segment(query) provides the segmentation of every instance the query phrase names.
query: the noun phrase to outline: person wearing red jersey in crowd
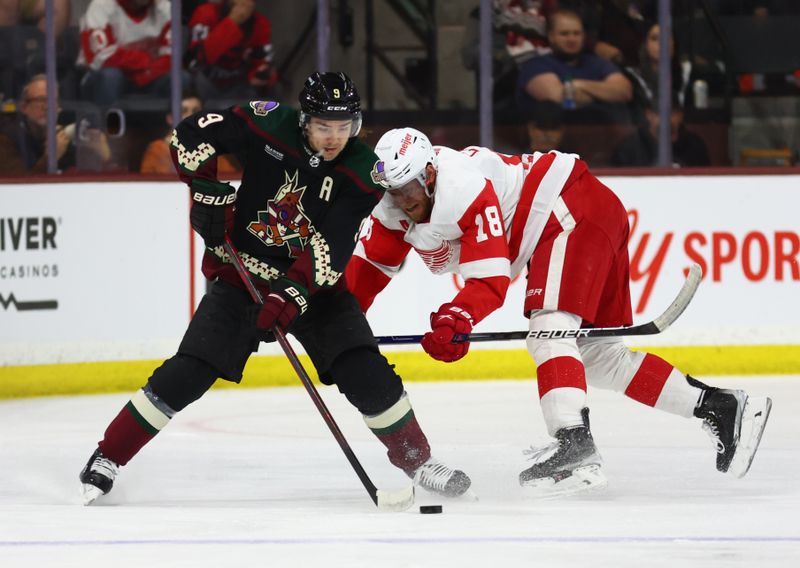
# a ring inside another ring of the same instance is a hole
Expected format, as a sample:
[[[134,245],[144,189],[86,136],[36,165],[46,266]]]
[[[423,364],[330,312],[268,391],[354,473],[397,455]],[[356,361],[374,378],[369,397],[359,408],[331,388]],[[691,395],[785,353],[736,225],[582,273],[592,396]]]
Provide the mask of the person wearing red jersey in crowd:
[[[225,0],[220,3],[209,2],[196,7],[189,23],[191,39],[186,58],[189,68],[194,74],[195,84],[199,94],[204,98],[223,97],[253,97],[263,95],[276,84],[277,76],[272,64],[273,56],[270,21],[255,10],[255,0]]]
[[[432,358],[450,363],[466,356],[470,343],[452,343],[455,334],[469,334],[475,325],[503,304],[510,281],[528,267],[524,312],[532,331],[630,325],[632,320],[629,283],[627,212],[613,192],[599,181],[577,156],[554,151],[512,156],[473,146],[460,152],[444,147],[432,147],[426,135],[410,127],[388,131],[374,149],[383,163],[382,180],[388,191],[378,204],[346,270],[347,283],[365,311],[398,270],[412,247],[434,274],[453,272],[463,276],[465,287],[430,315],[431,330],[422,337],[421,345]],[[586,384],[618,391],[642,403],[679,416],[699,418],[717,446],[717,469],[741,477],[749,469],[771,406],[770,398],[749,398],[745,391],[713,388],[685,374],[654,354],[630,351],[619,337],[573,339],[527,339],[527,347],[536,364],[540,402],[548,432],[556,439],[547,446],[529,451],[533,464],[521,473],[518,480],[536,494],[565,494],[606,485],[602,462],[589,429]]]
[[[164,97],[169,97],[171,44],[170,31],[170,0],[92,0],[80,22],[81,49],[77,65],[86,66],[90,69],[81,82],[81,98],[94,101],[97,105],[108,106],[127,93],[141,93]]]

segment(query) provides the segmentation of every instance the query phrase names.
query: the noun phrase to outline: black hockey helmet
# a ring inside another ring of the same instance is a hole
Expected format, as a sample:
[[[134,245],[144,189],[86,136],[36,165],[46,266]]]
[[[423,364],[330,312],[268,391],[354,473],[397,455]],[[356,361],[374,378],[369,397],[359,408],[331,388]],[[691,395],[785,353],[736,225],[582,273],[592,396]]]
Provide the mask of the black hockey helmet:
[[[300,118],[300,127],[304,129],[308,122],[310,117],[315,117],[333,120],[353,120],[350,137],[356,136],[360,130],[362,122],[360,99],[354,83],[344,72],[314,72],[306,80],[299,97],[299,101],[301,109]]]

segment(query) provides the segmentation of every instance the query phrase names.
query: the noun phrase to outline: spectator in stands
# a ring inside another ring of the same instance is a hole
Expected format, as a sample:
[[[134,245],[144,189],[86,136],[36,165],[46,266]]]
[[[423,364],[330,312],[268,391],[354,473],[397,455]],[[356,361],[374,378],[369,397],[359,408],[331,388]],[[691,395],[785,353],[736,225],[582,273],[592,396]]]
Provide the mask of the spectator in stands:
[[[632,87],[630,82],[615,65],[608,60],[584,51],[584,34],[581,19],[575,12],[559,9],[554,12],[548,20],[548,39],[553,53],[530,59],[521,66],[517,87],[517,102],[521,111],[530,112],[537,102],[550,101],[561,104],[566,108],[590,107],[595,110],[601,110],[610,103],[626,103],[632,99]]]
[[[514,90],[517,80],[519,65],[531,57],[551,51],[547,45],[546,24],[547,13],[554,9],[555,0],[492,0],[492,48],[493,98],[495,111],[514,110]],[[479,73],[480,43],[479,25],[480,21],[480,10],[477,6],[469,14],[461,50],[462,61],[466,69]]]
[[[0,26],[30,25],[35,26],[44,33],[45,29],[45,0],[0,0]],[[53,0],[55,34],[57,38],[69,24],[70,16],[70,0]]]
[[[634,86],[634,94],[635,102],[643,109],[648,106],[657,108],[659,93],[660,28],[658,24],[654,24],[649,27],[645,40],[641,46],[638,66],[626,67],[625,71],[630,78]],[[685,96],[691,73],[692,66],[690,61],[680,61],[674,57],[674,41],[670,37],[669,46],[671,66],[672,89],[682,107],[686,102]]]
[[[638,61],[638,50],[646,34],[647,23],[658,17],[656,11],[658,0],[558,0],[559,8],[573,10],[581,17],[584,26],[586,50],[611,61],[620,66],[627,65],[635,65]],[[682,1],[676,0],[672,2],[673,18],[681,9]]]
[[[169,128],[166,135],[151,142],[146,149],[143,156],[140,169],[141,173],[162,174],[175,175],[175,169],[170,152],[170,144],[173,126],[172,114],[166,113],[166,123]],[[181,118],[184,119],[202,110],[203,102],[199,96],[193,93],[184,93],[181,103]],[[217,175],[222,179],[229,179],[233,177],[238,177],[240,170],[229,156],[222,155],[217,158]]]
[[[611,157],[611,164],[615,166],[653,166],[657,164],[658,152],[658,132],[660,120],[656,107],[652,104],[645,108],[645,121],[637,130],[622,142]],[[703,140],[697,135],[687,130],[683,122],[684,118],[683,110],[678,99],[677,94],[673,93],[672,102],[672,109],[670,118],[673,167],[701,167],[710,165],[708,150]]]
[[[171,45],[169,0],[92,0],[80,22],[81,38],[81,51],[77,64],[90,67],[81,84],[82,97],[101,106],[109,106],[127,93],[141,93],[161,97],[170,96],[170,65]]]
[[[541,152],[545,153],[554,150],[565,151],[562,147],[565,129],[562,119],[562,106],[549,100],[536,105],[528,120],[526,127],[528,138],[528,147],[522,150],[526,153],[535,152]]]
[[[255,0],[224,0],[220,3],[209,2],[196,7],[189,24],[191,39],[186,56],[187,67],[193,72],[196,87],[200,95],[207,99],[214,98],[253,98],[263,96],[277,83],[277,75],[273,63],[273,53],[271,41],[271,23],[265,16],[256,11]]]
[[[20,96],[19,112],[5,118],[4,122],[0,128],[0,172],[5,175],[18,175],[28,173],[47,173],[46,135],[47,121],[47,81],[45,75],[36,75],[25,85]],[[81,151],[92,153],[93,163],[106,164],[111,160],[111,153],[106,135],[99,129],[71,125],[58,126],[56,132],[56,157],[59,171],[65,171],[76,166],[76,148],[78,141],[81,145]]]

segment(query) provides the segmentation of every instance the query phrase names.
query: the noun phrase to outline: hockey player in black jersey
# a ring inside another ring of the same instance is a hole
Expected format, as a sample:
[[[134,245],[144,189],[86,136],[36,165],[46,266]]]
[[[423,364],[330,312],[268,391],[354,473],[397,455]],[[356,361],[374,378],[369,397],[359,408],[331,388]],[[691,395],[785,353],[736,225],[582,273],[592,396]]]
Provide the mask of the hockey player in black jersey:
[[[354,249],[361,224],[383,195],[378,157],[357,138],[362,119],[359,96],[353,83],[344,73],[314,73],[307,79],[299,98],[300,112],[273,101],[254,101],[219,112],[202,112],[185,119],[176,127],[171,140],[173,159],[181,179],[189,185],[192,199],[190,222],[207,244],[202,269],[212,284],[193,317],[175,355],[163,363],[111,422],[79,477],[86,505],[111,489],[119,470],[181,410],[202,396],[218,378],[239,383],[245,363],[261,341],[275,340],[269,330],[278,325],[301,342],[316,368],[322,382],[335,385],[362,414],[367,425],[387,448],[390,462],[407,473],[420,487],[452,497],[466,492],[471,480],[461,471],[452,469],[432,457],[400,378],[378,350],[374,336],[355,298],[347,289],[342,275]],[[247,269],[265,299],[262,307],[253,302],[223,249],[224,234],[230,235]],[[216,178],[216,157],[233,152],[244,166],[239,191]]]

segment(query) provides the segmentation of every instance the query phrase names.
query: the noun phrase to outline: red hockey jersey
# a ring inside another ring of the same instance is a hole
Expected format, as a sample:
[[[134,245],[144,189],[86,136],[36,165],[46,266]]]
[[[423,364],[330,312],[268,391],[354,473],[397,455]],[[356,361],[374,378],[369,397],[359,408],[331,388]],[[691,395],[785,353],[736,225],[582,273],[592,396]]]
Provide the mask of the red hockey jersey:
[[[171,49],[170,24],[170,0],[155,0],[145,11],[138,13],[130,12],[124,0],[92,0],[80,22],[81,49],[77,63],[98,70],[104,67],[112,67],[122,69],[128,78],[140,87],[169,72]]]
[[[191,40],[188,51],[191,66],[199,67],[220,89],[242,82],[252,82],[255,78],[260,80],[262,86],[271,86],[277,78],[272,66],[273,52],[271,41],[271,26],[269,20],[260,13],[254,12],[252,18],[241,27],[225,14],[226,6],[210,2],[201,5],[195,10],[189,23]]]
[[[444,147],[437,147],[437,179],[430,221],[416,224],[386,195],[372,213],[369,226],[360,240],[346,273],[348,284],[364,310],[368,309],[375,297],[398,272],[408,252],[413,248],[433,273],[459,273],[466,284],[451,302],[470,312],[476,324],[503,304],[510,280],[521,272],[530,258],[556,200],[565,187],[586,170],[586,165],[573,155],[554,152],[513,156],[496,153],[486,148],[468,147],[460,152]]]

